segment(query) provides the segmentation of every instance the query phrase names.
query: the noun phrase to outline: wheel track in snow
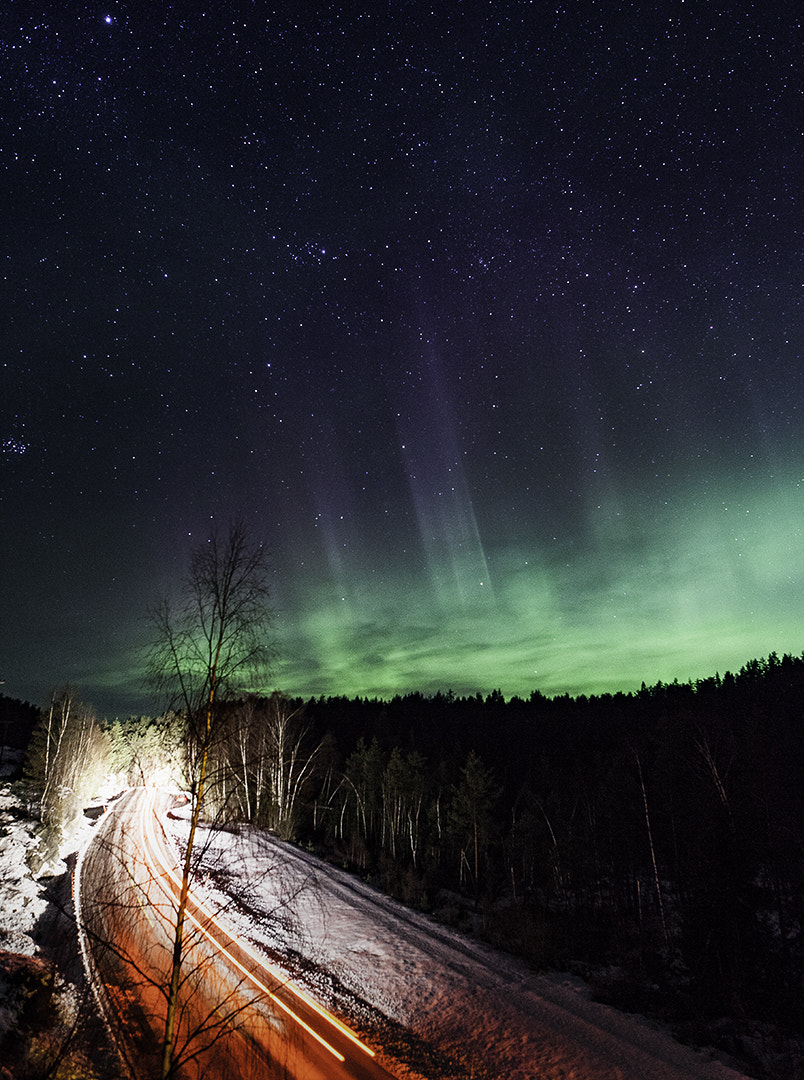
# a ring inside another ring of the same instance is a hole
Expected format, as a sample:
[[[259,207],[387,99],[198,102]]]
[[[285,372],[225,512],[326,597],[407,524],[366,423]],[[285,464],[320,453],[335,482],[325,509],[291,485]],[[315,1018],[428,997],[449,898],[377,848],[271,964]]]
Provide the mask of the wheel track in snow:
[[[353,905],[356,897],[361,905],[370,904],[389,932],[398,937],[399,923],[403,924],[413,932],[413,943],[430,957],[437,957],[446,966],[473,981],[476,977],[476,966],[480,964],[496,985],[508,985],[520,981],[511,970],[506,978],[500,971],[500,955],[484,944],[464,937],[425,914],[412,910],[337,867],[275,838],[259,838],[265,846],[281,851],[284,857],[303,865],[308,876],[324,889],[348,905]],[[466,957],[471,963],[466,965],[456,963],[456,954]],[[519,962],[514,958],[505,956],[506,966],[516,966]]]
[[[501,1076],[498,1059],[503,1052],[505,1075],[520,1080],[538,1077],[596,1076],[603,1080],[744,1080],[743,1076],[725,1064],[678,1043],[658,1026],[591,1001],[587,990],[570,976],[538,975],[517,958],[463,936],[426,915],[407,908],[358,879],[304,851],[254,830],[242,830],[227,857],[231,892],[256,932],[260,919],[259,904],[245,898],[236,886],[238,875],[268,901],[274,895],[273,888],[260,889],[260,879],[232,871],[240,852],[259,847],[254,857],[298,886],[310,882],[308,897],[317,893],[318,919],[332,944],[350,911],[363,914],[367,923],[378,928],[358,931],[342,954],[329,950],[327,961],[305,953],[312,963],[331,970],[347,990],[415,1033],[417,1039],[461,1060],[469,1054],[470,1067],[453,1075],[468,1075],[481,1064]],[[391,997],[372,995],[372,963],[382,963],[383,955],[391,961]],[[440,1017],[435,1011],[447,986],[454,1000],[465,1001],[465,1008]],[[408,978],[421,979],[424,971],[429,997],[421,998]],[[453,974],[453,982],[431,978],[430,966]],[[495,1027],[492,1038],[488,1034],[490,1017]],[[367,970],[369,982],[365,984],[359,973]]]
[[[466,937],[439,922],[432,917],[409,908],[344,870],[284,841],[255,830],[242,834],[243,841],[279,855],[320,895],[325,892],[349,907],[369,905],[389,935],[398,938],[400,923],[408,929],[410,944],[432,959],[437,959],[451,970],[474,983],[477,976],[477,966],[481,965],[488,978],[497,986],[509,986],[521,983],[525,976],[534,974],[522,962],[483,943]],[[251,911],[253,903],[240,895],[238,902],[248,909],[250,915],[257,916],[259,912]],[[466,958],[467,964],[457,962],[458,957]],[[220,882],[219,887],[225,892],[226,886]],[[503,964],[507,971],[501,974]]]

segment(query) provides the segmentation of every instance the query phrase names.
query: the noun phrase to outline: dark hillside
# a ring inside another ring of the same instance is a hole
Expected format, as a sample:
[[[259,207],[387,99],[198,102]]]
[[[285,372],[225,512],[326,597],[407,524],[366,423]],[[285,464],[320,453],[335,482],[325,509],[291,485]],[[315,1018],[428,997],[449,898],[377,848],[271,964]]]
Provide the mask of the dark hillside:
[[[33,729],[39,717],[39,710],[34,706],[28,703],[0,695],[0,746],[6,746],[10,748],[22,750],[26,749],[29,743]]]
[[[785,1075],[786,1042],[804,1029],[804,765],[804,658],[772,655],[733,672],[690,683],[657,684],[632,694],[506,700],[498,693],[471,697],[406,695],[389,700],[318,699],[307,702],[304,711],[318,738],[326,734],[330,768],[307,794],[312,803],[299,836],[345,862],[389,891],[525,956],[537,967],[567,966],[591,978],[606,1001],[664,1017],[691,1041],[712,1041],[748,1060],[769,1047],[778,1075]]]

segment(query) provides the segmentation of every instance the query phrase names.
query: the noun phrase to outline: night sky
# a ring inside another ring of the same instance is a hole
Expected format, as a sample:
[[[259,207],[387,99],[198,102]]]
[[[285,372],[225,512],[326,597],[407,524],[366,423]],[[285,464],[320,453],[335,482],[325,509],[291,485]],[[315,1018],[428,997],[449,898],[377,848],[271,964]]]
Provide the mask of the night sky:
[[[802,31],[798,3],[783,3],[344,3],[125,3],[103,5],[10,3],[0,21],[2,247],[0,429],[0,673],[6,694],[43,704],[54,686],[72,681],[106,715],[145,711],[139,653],[147,606],[182,578],[191,549],[239,516],[272,553],[278,655],[272,684],[294,694],[392,695],[403,691],[596,693],[735,670],[751,657],[804,650],[804,366],[802,362]]]

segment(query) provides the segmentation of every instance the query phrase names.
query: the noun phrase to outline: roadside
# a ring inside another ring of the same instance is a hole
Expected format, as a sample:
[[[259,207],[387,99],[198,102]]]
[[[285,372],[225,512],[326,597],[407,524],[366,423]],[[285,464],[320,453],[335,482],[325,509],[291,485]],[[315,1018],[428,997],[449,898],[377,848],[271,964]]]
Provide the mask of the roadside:
[[[592,1001],[587,985],[570,974],[538,975],[514,958],[460,934],[392,900],[343,871],[262,833],[244,827],[207,833],[203,887],[211,903],[221,908],[239,933],[267,951],[275,961],[284,956],[288,975],[303,983],[328,1006],[343,1014],[377,1046],[385,1047],[386,1066],[401,1077],[556,1080],[577,1076],[606,1080],[742,1080],[745,1074],[705,1049],[698,1051],[678,1044],[663,1027]],[[182,839],[183,823],[175,817],[170,820],[178,844]]]
[[[84,977],[72,910],[71,871],[77,852],[91,833],[92,821],[85,817],[76,831],[42,863],[43,846],[38,823],[27,814],[8,784],[0,780],[0,1063],[0,1080],[22,1075],[49,1075],[55,1080],[64,1077],[105,1080],[119,1077],[119,1069],[108,1051],[106,1035]],[[5,750],[4,764],[14,767],[13,751]]]
[[[719,1060],[712,1051],[681,1046],[663,1027],[592,1001],[587,985],[571,974],[538,975],[517,960],[393,901],[351,875],[262,832],[240,827],[225,831],[203,830],[206,854],[198,886],[242,936],[252,941],[324,1004],[343,1016],[379,1050],[384,1064],[402,1080],[564,1080],[572,1075],[614,1080],[745,1080],[736,1063]],[[0,787],[0,1061],[15,1031],[31,1023],[31,1002],[37,1009],[29,1053],[54,1055],[72,1042],[78,1059],[91,1026],[96,1049],[104,1043],[92,1000],[86,997],[71,908],[70,869],[76,854],[87,841],[101,807],[88,810],[76,831],[35,875],[30,866],[42,857],[36,822],[28,818],[7,785]],[[105,1051],[73,1075],[106,1077]],[[179,847],[185,827],[180,811],[167,822]]]

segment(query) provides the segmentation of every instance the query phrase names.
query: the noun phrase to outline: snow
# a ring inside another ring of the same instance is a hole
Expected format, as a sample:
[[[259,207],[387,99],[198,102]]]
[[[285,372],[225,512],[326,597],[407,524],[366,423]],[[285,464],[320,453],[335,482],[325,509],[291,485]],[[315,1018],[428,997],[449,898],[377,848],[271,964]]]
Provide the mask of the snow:
[[[222,909],[235,930],[276,956],[295,958],[286,970],[328,1006],[345,1011],[366,1036],[387,1034],[382,1017],[410,1036],[409,1043],[397,1038],[385,1067],[402,1078],[467,1077],[505,1080],[682,1080],[736,1080],[743,1075],[709,1054],[681,1046],[662,1027],[591,1001],[587,985],[570,974],[538,975],[514,958],[457,933],[393,901],[347,873],[260,832],[242,827],[234,831],[204,831],[203,892]],[[168,823],[178,844],[186,832],[186,823],[172,816]]]
[[[30,935],[37,920],[45,911],[47,903],[43,895],[43,886],[32,878],[25,856],[38,844],[34,821],[17,817],[18,801],[10,792],[8,786],[0,787],[0,913],[0,946],[7,951],[33,956],[35,948]]]
[[[66,859],[87,842],[91,835],[93,823],[85,818],[49,860],[43,861],[37,874],[33,873],[29,864],[31,856],[39,855],[41,860],[42,845],[38,822],[26,816],[20,801],[8,785],[0,783],[0,948],[6,951],[31,956],[39,952],[34,939],[37,923],[47,911],[49,903],[47,879],[67,872]],[[14,768],[14,761],[8,759],[12,754],[21,756],[22,752],[4,748],[4,761],[9,772]]]
[[[387,1069],[402,1080],[627,1080],[739,1080],[743,1075],[706,1053],[681,1046],[662,1028],[592,1001],[585,983],[569,974],[539,975],[506,954],[491,949],[393,901],[338,868],[254,830],[242,827],[232,831],[201,830],[206,849],[198,890],[219,907],[235,931],[254,942],[324,1004],[342,1013],[377,1049]],[[34,822],[20,814],[18,802],[7,787],[0,787],[0,947],[10,952],[36,955],[35,925],[47,908],[44,883],[32,877],[25,857],[39,844]],[[90,839],[93,821],[86,817],[79,831],[66,841],[59,855],[62,861]],[[186,822],[174,813],[164,820],[178,847],[186,833]],[[65,872],[64,861],[42,868],[49,874]]]

